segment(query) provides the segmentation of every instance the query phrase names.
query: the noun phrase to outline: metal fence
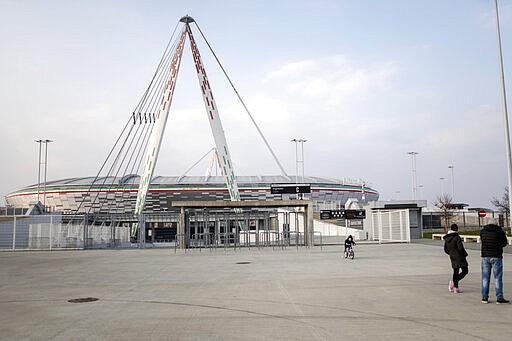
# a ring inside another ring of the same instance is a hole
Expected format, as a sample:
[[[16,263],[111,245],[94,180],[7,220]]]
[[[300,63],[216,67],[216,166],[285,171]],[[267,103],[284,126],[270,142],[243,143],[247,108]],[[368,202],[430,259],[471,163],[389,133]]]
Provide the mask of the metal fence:
[[[267,214],[247,215],[240,217],[224,215],[188,215],[185,225],[185,234],[177,234],[179,215],[175,213],[165,214],[119,215],[71,215],[53,214],[33,216],[13,216],[8,220],[0,222],[0,250],[48,250],[65,249],[165,247],[177,249],[187,249],[261,247],[284,248],[290,246],[305,246],[304,232],[295,231],[281,231],[271,226],[272,217]],[[145,238],[130,239],[130,230],[133,223],[143,222]],[[315,235],[315,245],[322,245],[322,236],[318,231]]]
[[[14,216],[12,220],[0,222],[0,249],[25,250],[29,250],[33,249],[42,250],[63,249],[106,248],[131,246],[128,226],[110,225],[99,225],[89,224],[83,217],[79,219],[63,220],[61,215],[44,215],[38,216],[19,217]]]
[[[455,211],[450,215],[449,224],[454,223],[458,224],[459,228],[459,231],[465,231],[478,230],[483,226],[487,224],[494,218],[499,220],[500,226],[509,229],[508,219],[501,214],[496,212],[487,212],[485,217],[480,217],[477,211],[464,212],[466,211],[459,212]],[[430,212],[422,212],[423,228],[425,230],[432,230],[447,229],[446,223],[443,218],[440,212]]]

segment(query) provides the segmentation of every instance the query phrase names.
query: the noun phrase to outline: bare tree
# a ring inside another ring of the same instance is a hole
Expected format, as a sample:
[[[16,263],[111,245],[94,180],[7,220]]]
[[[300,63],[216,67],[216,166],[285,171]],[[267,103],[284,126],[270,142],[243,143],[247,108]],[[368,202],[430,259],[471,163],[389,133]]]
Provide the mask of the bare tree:
[[[501,199],[498,199],[494,197],[490,200],[491,204],[497,208],[500,213],[503,213],[508,215],[509,211],[509,203],[508,190],[508,186],[506,186],[504,190],[504,193]]]
[[[510,214],[509,209],[509,201],[508,186],[506,186],[504,190],[504,194],[503,194],[501,199],[498,199],[494,197],[490,200],[491,204],[496,207],[499,213],[504,215],[506,220],[506,225],[508,225],[509,217]]]
[[[446,225],[443,226],[444,232],[447,232],[450,225],[450,223],[454,214],[453,210],[454,206],[452,202],[452,200],[453,200],[451,196],[447,194],[444,194],[437,196],[436,200],[433,204],[441,210],[441,214],[440,214],[442,222]]]

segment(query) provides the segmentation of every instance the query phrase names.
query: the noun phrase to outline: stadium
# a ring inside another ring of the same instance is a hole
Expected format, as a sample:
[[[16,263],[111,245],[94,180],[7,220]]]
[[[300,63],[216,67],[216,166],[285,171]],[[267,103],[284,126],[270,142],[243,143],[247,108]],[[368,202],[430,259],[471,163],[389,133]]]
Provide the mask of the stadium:
[[[140,178],[137,174],[123,177],[106,177],[102,178],[88,177],[71,178],[47,182],[43,192],[43,186],[36,184],[25,187],[6,196],[7,205],[18,208],[28,208],[39,201],[44,202],[49,211],[75,213],[134,213]],[[214,201],[230,201],[230,196],[223,176],[156,176],[151,181],[145,206],[145,212],[164,212],[173,210],[172,201],[193,201],[197,200]],[[348,199],[354,199],[361,203],[378,200],[379,192],[361,182],[318,177],[306,176],[303,181],[311,186],[311,193],[304,194],[304,199],[308,199],[313,201],[314,212],[326,208],[335,208],[342,207]],[[297,194],[271,194],[271,184],[292,184],[293,180],[286,176],[236,176],[241,200],[268,200],[295,199]]]
[[[18,228],[19,247],[37,248],[44,247],[128,247],[141,240],[137,237],[142,232],[145,241],[165,246],[169,242],[177,246],[180,233],[180,210],[172,204],[178,202],[207,201],[211,202],[232,201],[223,176],[156,176],[151,180],[143,212],[134,215],[139,189],[140,176],[132,175],[123,177],[85,177],[48,181],[45,186],[36,184],[25,187],[6,196],[8,205],[26,212],[31,215],[40,207],[42,211],[53,212],[59,215],[44,215],[35,223],[28,219],[19,220],[27,227]],[[219,245],[270,245],[287,239],[287,243],[305,244],[303,213],[288,210],[282,211],[275,209],[216,210],[204,209],[187,210],[185,225],[181,232],[188,236],[178,244],[188,247]],[[378,200],[379,192],[361,182],[315,177],[303,177],[311,192],[302,194],[302,199],[312,202],[313,216],[319,219],[321,209],[341,209],[347,201],[356,201],[361,204]],[[292,178],[285,176],[236,176],[240,201],[289,201],[297,198],[298,194],[272,194],[272,185],[295,185]],[[42,234],[47,238],[52,234],[66,243],[57,242],[43,246],[38,244]],[[145,221],[144,232],[133,231],[133,223],[141,220]],[[59,229],[53,232],[46,231],[49,222],[57,225]],[[341,227],[336,227],[336,235],[343,234]],[[283,234],[279,238],[276,233]]]
[[[378,200],[380,194],[363,180],[342,180],[324,177],[304,176],[303,139],[295,139],[297,167],[295,177],[288,175],[239,95],[237,97],[280,170],[282,175],[248,176],[235,173],[233,162],[216,102],[191,27],[195,20],[187,15],[179,20],[184,26],[171,37],[172,44],[168,44],[151,82],[132,112],[96,176],[46,181],[46,156],[44,182],[25,187],[6,196],[6,201],[9,206],[28,210],[28,215],[51,212],[62,213],[58,219],[64,223],[57,234],[50,229],[52,236],[59,235],[70,245],[97,246],[107,243],[114,245],[128,241],[126,231],[130,230],[130,241],[144,245],[145,241],[170,241],[181,247],[187,247],[200,240],[202,245],[210,245],[215,242],[225,245],[236,245],[241,242],[243,233],[245,245],[259,245],[260,231],[262,240],[271,241],[270,235],[281,234],[274,241],[290,241],[295,232],[295,244],[313,245],[314,230],[313,219],[323,209],[344,209],[346,202],[362,204]],[[189,176],[187,170],[183,176],[155,176],[154,172],[172,102],[183,52],[188,37],[201,93],[215,146],[209,152],[214,152],[205,176]],[[29,248],[31,240],[41,238],[43,225],[29,227],[28,222],[25,235]],[[208,209],[205,202],[213,203],[226,202],[225,207]],[[275,193],[275,186],[288,187],[287,191]],[[228,202],[242,206],[228,210]],[[234,91],[238,92],[226,73],[224,73]],[[278,205],[263,208],[266,201]],[[302,186],[308,190],[289,191]],[[299,165],[302,165],[302,175],[299,182]],[[211,175],[214,166],[220,175]],[[58,223],[54,216],[50,224]],[[343,234],[338,227],[335,234]],[[178,209],[180,204],[189,206]],[[245,145],[255,141],[244,141]]]

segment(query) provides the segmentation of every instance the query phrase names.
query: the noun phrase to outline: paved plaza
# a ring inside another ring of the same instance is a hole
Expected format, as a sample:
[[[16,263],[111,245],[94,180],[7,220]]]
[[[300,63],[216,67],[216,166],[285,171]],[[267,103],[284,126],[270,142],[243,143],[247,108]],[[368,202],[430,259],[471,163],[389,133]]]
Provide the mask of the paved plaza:
[[[358,340],[510,340],[512,336],[512,305],[496,305],[493,284],[490,304],[480,304],[480,258],[478,250],[468,246],[470,273],[461,283],[462,294],[449,293],[447,288],[451,273],[449,258],[443,253],[441,241],[427,243],[383,244],[359,243],[355,248],[355,260],[346,260],[341,257],[340,246],[277,249],[265,248],[179,251],[175,253],[173,249],[152,249],[0,252],[0,340]],[[504,276],[505,298],[512,298],[512,253],[504,256]],[[81,298],[96,298],[93,302],[71,303],[67,301]]]

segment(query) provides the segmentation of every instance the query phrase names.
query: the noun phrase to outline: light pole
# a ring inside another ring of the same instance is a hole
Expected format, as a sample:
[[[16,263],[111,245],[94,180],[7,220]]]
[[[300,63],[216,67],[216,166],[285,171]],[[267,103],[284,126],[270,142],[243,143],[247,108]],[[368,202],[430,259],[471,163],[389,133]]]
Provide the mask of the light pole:
[[[298,181],[298,168],[299,164],[298,157],[298,140],[296,139],[292,139],[291,142],[295,142],[295,165],[296,171],[295,182],[297,185]]]
[[[416,200],[417,194],[417,189],[416,166],[416,155],[420,154],[417,152],[412,151],[407,153],[409,155],[411,155],[412,169],[412,186],[413,200]]]
[[[40,184],[41,162],[41,155],[42,143],[45,141],[40,139],[41,140],[35,140],[35,142],[39,144],[39,149],[38,168],[38,178],[37,195],[37,200],[39,203],[40,199]]]
[[[442,182],[446,179],[443,177],[441,177],[439,178],[440,182],[440,187],[441,191],[440,196],[443,196],[444,188],[444,183]]]
[[[454,167],[453,165],[449,165],[448,167],[451,171],[451,179],[452,191],[451,195],[452,193],[452,200],[455,204],[454,187]]]
[[[302,181],[300,182],[304,183],[304,151],[304,144],[307,140],[304,139],[300,141],[301,145],[301,157],[302,175]]]
[[[504,129],[505,139],[506,157],[507,165],[508,185],[509,207],[509,212],[512,212],[510,205],[512,204],[512,163],[510,143],[510,137],[508,117],[507,109],[506,94],[504,75],[503,64],[503,60],[501,42],[501,38],[498,5],[497,0],[495,2],[497,29],[498,51],[499,56],[500,76],[502,92],[503,113],[504,117]]]
[[[295,139],[295,138],[290,141],[295,143],[296,165],[296,183],[300,183],[298,181],[299,168],[299,164],[301,164],[302,177],[301,181],[303,184],[304,180],[304,150],[303,146],[304,142],[308,142],[307,141],[306,139]],[[299,160],[299,156],[298,145],[300,144],[301,156]]]
[[[419,198],[420,200],[423,199],[423,193],[422,188],[423,190],[424,185],[420,185],[422,184],[418,185]]]
[[[47,173],[47,169],[48,161],[47,163],[48,157],[47,159],[48,153],[48,143],[54,142],[52,140],[46,139],[41,142],[44,143],[45,143],[45,158],[44,165],[45,163],[44,176],[44,185],[43,202],[43,206],[46,212],[46,191]]]

